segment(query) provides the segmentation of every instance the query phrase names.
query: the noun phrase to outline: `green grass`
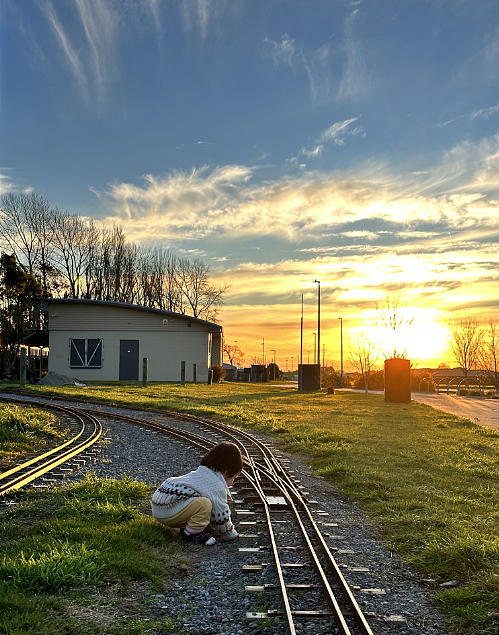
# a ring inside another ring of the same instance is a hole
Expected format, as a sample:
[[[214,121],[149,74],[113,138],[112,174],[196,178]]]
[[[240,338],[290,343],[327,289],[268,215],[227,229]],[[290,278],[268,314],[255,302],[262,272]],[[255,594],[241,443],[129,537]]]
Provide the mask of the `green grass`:
[[[424,578],[434,578],[439,583],[458,579],[459,587],[439,592],[437,600],[457,631],[490,634],[499,632],[499,466],[499,433],[418,403],[403,404],[385,403],[382,396],[337,391],[335,395],[320,393],[300,394],[294,389],[268,385],[226,383],[219,385],[152,384],[146,390],[139,384],[57,388],[29,387],[35,393],[51,392],[143,407],[163,408],[213,416],[234,424],[277,437],[285,450],[306,456],[318,473],[359,502],[366,514],[378,524],[381,536]]]
[[[90,605],[96,593],[105,594],[105,590],[119,584],[125,594],[128,585],[141,583],[145,589],[162,589],[171,568],[176,566],[183,553],[182,546],[172,533],[143,512],[148,509],[151,489],[144,484],[125,477],[121,480],[88,477],[79,484],[51,489],[41,493],[24,492],[19,495],[19,502],[13,511],[0,515],[0,541],[2,545],[0,560],[0,635],[13,635],[66,633],[87,635],[110,634],[122,635],[173,631],[176,626],[172,621],[160,623],[126,617],[115,620],[110,626],[69,618],[67,609],[69,601],[80,607]]]
[[[66,433],[57,426],[55,415],[41,412],[31,408],[22,408],[12,404],[0,404],[0,466],[3,470],[20,454],[30,450],[48,445],[54,440],[64,437]]]

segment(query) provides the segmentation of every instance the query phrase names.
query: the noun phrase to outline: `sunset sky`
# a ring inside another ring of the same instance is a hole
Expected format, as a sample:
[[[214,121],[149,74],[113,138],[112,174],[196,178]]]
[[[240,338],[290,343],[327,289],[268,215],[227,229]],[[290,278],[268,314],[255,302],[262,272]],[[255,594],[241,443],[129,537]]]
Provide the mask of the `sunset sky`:
[[[495,0],[155,0],[0,0],[0,87],[1,94],[0,191],[34,191],[58,208],[109,224],[120,223],[131,241],[162,246],[209,263],[214,280],[230,284],[221,317],[227,342],[237,342],[249,358],[264,352],[282,367],[296,365],[300,339],[301,294],[305,301],[304,362],[313,352],[317,313],[317,279],[321,281],[322,333],[326,359],[339,366],[341,316],[346,359],[349,338],[371,326],[374,303],[399,292],[420,322],[419,333],[412,336],[419,363],[454,362],[447,349],[447,318],[470,314],[486,320],[499,318],[499,3]]]

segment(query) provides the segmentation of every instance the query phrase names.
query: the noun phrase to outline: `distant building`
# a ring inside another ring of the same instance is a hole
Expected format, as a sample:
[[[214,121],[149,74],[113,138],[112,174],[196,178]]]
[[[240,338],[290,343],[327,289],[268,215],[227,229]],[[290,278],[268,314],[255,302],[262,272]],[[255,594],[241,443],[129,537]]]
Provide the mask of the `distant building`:
[[[223,368],[226,370],[225,381],[240,382],[267,382],[269,379],[269,373],[268,368],[264,365],[253,365],[247,368],[239,368],[231,364],[223,362]]]
[[[48,299],[46,303],[48,311],[49,347],[48,371],[73,376],[83,381],[136,381],[142,379],[143,357],[148,359],[148,381],[179,381],[181,376],[181,361],[185,362],[186,381],[193,381],[195,364],[197,381],[207,382],[209,367],[222,364],[222,327],[217,324],[177,313],[125,303],[78,299]]]
[[[229,363],[223,362],[222,366],[226,373],[224,379],[227,381],[236,381],[237,371],[237,367],[234,365]]]

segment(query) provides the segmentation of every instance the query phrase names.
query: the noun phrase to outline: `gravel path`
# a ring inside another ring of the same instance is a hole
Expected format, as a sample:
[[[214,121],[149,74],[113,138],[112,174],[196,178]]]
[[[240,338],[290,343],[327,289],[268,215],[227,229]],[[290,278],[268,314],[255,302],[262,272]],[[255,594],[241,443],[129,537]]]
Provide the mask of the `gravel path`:
[[[330,532],[331,547],[339,549],[336,558],[353,590],[360,605],[366,613],[376,613],[376,618],[368,618],[375,635],[448,635],[441,616],[432,604],[431,596],[437,587],[430,581],[423,582],[409,569],[377,537],[376,529],[354,504],[341,495],[323,479],[315,476],[303,458],[285,454],[295,475],[318,504],[326,531]],[[167,582],[167,591],[152,596],[140,588],[130,591],[129,601],[134,602],[149,619],[182,621],[181,633],[196,635],[244,635],[257,632],[267,635],[285,635],[284,623],[277,618],[268,626],[246,620],[246,612],[255,611],[263,598],[244,593],[244,586],[272,582],[272,568],[267,566],[262,574],[243,574],[241,565],[252,563],[239,549],[241,542],[215,544],[211,547],[188,547],[186,557],[191,561],[181,576]],[[121,478],[124,473],[156,487],[168,476],[185,473],[198,466],[198,454],[182,443],[169,442],[164,437],[141,428],[106,419],[104,423],[106,441],[102,442],[100,459],[81,470],[80,475],[89,470],[99,476]],[[312,635],[330,635],[337,632],[328,622],[311,621],[303,622],[303,631]],[[347,566],[369,569],[358,572],[347,570]],[[118,408],[101,407],[105,411],[121,412]],[[179,421],[180,426],[192,425]]]

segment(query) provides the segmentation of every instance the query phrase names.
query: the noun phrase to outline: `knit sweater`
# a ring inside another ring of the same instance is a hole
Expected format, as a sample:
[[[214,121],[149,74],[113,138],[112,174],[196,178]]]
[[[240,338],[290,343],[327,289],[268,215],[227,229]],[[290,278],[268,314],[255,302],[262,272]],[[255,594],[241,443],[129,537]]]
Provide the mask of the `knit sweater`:
[[[231,521],[230,509],[227,503],[230,493],[224,477],[220,472],[216,472],[205,466],[200,466],[195,470],[185,475],[166,479],[153,495],[152,500],[152,515],[157,518],[168,518],[180,512],[195,497],[206,497],[212,502],[212,506],[210,522],[215,532],[219,534],[233,533],[237,536]]]

